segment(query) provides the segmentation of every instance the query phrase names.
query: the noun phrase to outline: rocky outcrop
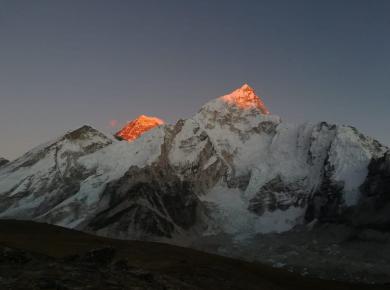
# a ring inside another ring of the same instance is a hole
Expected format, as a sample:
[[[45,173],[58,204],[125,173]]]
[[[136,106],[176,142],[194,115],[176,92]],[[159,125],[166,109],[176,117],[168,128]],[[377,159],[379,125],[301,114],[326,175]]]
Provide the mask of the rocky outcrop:
[[[344,190],[344,185],[342,181],[336,181],[332,179],[332,175],[334,171],[327,158],[324,165],[323,174],[322,179],[320,184],[313,194],[308,197],[308,206],[306,211],[305,218],[307,222],[311,222],[314,220],[324,223],[331,222],[336,222],[340,221],[341,214],[342,214],[346,207],[343,197],[344,195],[343,188]]]
[[[272,212],[276,210],[280,210],[284,211],[291,207],[296,207],[305,208],[309,194],[305,191],[304,187],[301,182],[297,181],[294,183],[287,183],[282,180],[280,176],[277,176],[262,187],[256,195],[249,202],[248,209],[253,212],[261,216],[267,211]]]
[[[359,203],[350,215],[351,224],[361,227],[390,231],[390,150],[383,156],[372,160],[369,166],[369,170],[367,178],[361,187],[361,190],[363,194]]]
[[[1,167],[9,162],[7,159],[0,157],[0,167]]]
[[[173,171],[184,180],[190,183],[194,192],[199,195],[205,194],[219,181],[226,178],[229,170],[228,165],[224,159],[219,155],[214,146],[207,131],[203,130],[196,121],[191,119],[187,120],[181,120],[177,122],[170,135],[165,141],[161,156],[160,167],[162,162],[170,166],[169,170]]]
[[[190,183],[186,181],[182,181],[169,170],[153,165],[141,169],[136,167],[130,168],[126,174],[119,180],[108,185],[102,196],[102,205],[105,209],[96,215],[89,223],[87,230],[111,236],[149,239],[155,237],[162,237],[171,238],[176,231],[176,233],[188,230],[197,223],[199,223],[200,211],[202,211],[202,206],[194,192],[192,191]]]

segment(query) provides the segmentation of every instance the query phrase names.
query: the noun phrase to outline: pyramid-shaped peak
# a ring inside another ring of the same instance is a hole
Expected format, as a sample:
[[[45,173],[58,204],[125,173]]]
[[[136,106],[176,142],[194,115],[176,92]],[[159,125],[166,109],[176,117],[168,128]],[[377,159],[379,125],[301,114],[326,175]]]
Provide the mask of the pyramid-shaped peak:
[[[240,98],[253,99],[259,98],[256,94],[255,90],[249,85],[246,83],[240,87],[233,91],[230,95],[234,95],[236,98]]]
[[[254,92],[254,90],[251,86],[246,83],[242,85],[240,89],[243,91],[252,92]]]
[[[144,115],[143,114],[139,116],[133,121],[143,122],[145,121],[150,122],[148,121],[152,122],[156,122],[162,124],[164,123],[164,121],[156,117]]]
[[[258,109],[264,114],[269,114],[269,110],[266,107],[264,103],[256,93],[254,89],[246,83],[241,87],[226,95],[219,98],[226,103],[237,107],[241,109]]]
[[[160,125],[163,125],[165,122],[159,118],[145,115],[141,115],[134,119],[133,121],[129,122],[119,131],[115,134],[115,137],[121,140],[123,140],[132,141],[136,139],[146,132]]]

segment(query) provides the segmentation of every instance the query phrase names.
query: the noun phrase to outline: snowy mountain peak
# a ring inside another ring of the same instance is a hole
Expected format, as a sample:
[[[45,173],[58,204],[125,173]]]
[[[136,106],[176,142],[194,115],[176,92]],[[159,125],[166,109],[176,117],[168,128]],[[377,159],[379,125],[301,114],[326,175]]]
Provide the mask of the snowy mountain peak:
[[[202,115],[209,115],[210,118],[213,114],[220,116],[231,116],[242,117],[246,115],[269,115],[270,113],[264,103],[256,93],[252,87],[245,83],[245,84],[230,93],[217,98],[205,104],[201,109],[199,113]]]
[[[229,104],[237,107],[243,109],[254,109],[252,108],[258,109],[264,114],[269,114],[269,111],[258,95],[257,97],[255,90],[246,83],[231,93],[221,97],[220,100],[221,100]]]
[[[245,83],[244,83],[240,89],[244,91],[249,91],[254,92],[254,90],[249,84]]]
[[[141,115],[129,123],[127,123],[121,130],[115,134],[115,137],[122,140],[132,141],[136,139],[146,132],[156,127],[164,124],[164,121],[156,117],[154,117],[143,115]]]
[[[88,125],[85,125],[75,130],[67,132],[62,138],[62,139],[71,140],[81,140],[90,138],[94,136],[99,136],[103,138],[103,139],[107,138],[105,135],[96,129]]]

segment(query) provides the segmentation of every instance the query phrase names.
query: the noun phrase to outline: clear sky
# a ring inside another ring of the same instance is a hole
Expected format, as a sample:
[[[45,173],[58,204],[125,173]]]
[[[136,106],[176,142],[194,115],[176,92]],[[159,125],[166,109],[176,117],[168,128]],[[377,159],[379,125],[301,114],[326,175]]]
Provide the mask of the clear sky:
[[[86,123],[109,133],[116,130],[109,127],[110,120],[118,120],[119,126],[141,114],[154,115],[173,123],[179,118],[190,117],[208,100],[231,91],[247,82],[261,95],[271,112],[290,122],[317,121],[325,120],[342,124],[350,124],[390,146],[390,1],[327,0],[219,1],[206,0],[180,1],[62,0],[0,0],[0,155],[11,159],[38,145]]]

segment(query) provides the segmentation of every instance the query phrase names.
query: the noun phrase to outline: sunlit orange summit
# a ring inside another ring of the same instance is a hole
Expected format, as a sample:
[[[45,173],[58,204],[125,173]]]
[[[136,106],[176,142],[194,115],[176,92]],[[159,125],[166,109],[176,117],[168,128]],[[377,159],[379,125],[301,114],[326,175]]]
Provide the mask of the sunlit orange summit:
[[[130,122],[123,128],[118,132],[114,135],[119,139],[124,140],[126,140],[130,142],[136,139],[146,132],[160,125],[164,124],[164,121],[158,118],[144,115],[142,115]]]
[[[263,102],[256,94],[253,88],[248,85],[249,84],[244,84],[243,86],[237,89],[231,93],[227,95],[220,97],[221,100],[231,105],[233,105],[241,109],[255,109],[259,110],[263,114],[269,114],[269,111]]]

